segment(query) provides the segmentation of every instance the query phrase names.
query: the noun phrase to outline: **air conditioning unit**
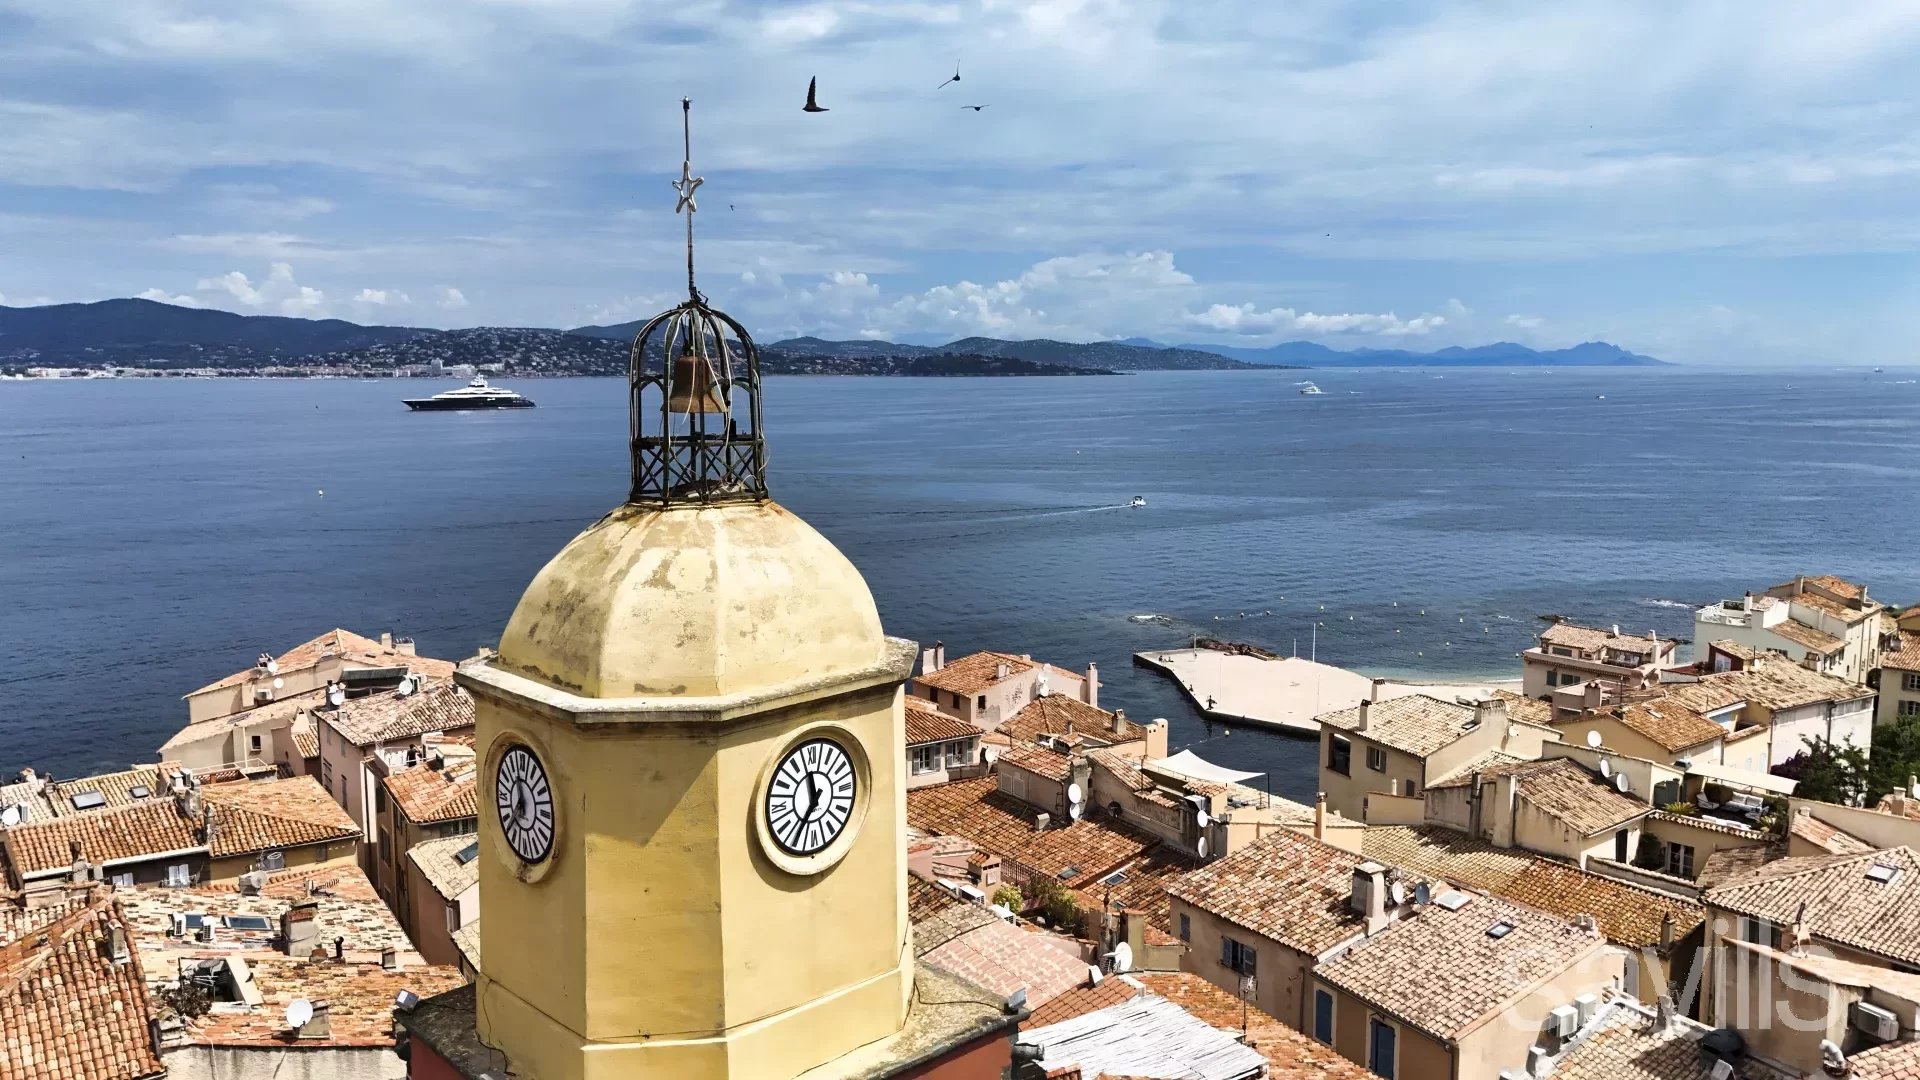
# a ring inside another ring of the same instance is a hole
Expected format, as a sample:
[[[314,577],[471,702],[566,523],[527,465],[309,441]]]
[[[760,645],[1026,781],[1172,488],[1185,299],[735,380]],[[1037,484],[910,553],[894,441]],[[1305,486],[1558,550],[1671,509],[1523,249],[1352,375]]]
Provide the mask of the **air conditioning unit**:
[[[1570,1038],[1579,1030],[1578,1010],[1573,1005],[1561,1005],[1550,1011],[1547,1026],[1548,1032],[1557,1038],[1562,1040]]]
[[[1733,1064],[1723,1059],[1715,1061],[1708,1075],[1708,1080],[1731,1080],[1734,1076]]]
[[[1899,1018],[1892,1012],[1866,1002],[1856,1002],[1850,1008],[1850,1023],[1855,1029],[1872,1037],[1885,1041],[1895,1041],[1900,1035]]]

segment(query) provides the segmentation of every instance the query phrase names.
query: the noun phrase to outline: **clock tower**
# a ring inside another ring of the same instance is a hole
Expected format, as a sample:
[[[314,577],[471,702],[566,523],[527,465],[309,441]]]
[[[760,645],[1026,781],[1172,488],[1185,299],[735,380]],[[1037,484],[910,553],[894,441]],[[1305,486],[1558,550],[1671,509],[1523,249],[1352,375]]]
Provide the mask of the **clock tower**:
[[[677,210],[687,215],[689,299],[645,324],[632,345],[628,378],[632,483],[628,500],[572,540],[535,577],[512,614],[495,659],[458,673],[476,701],[480,781],[481,964],[473,999],[476,1034],[518,1076],[547,1080],[794,1078],[901,1031],[915,974],[906,910],[902,687],[915,654],[912,643],[886,637],[862,576],[826,539],[767,495],[757,352],[747,332],[693,287],[692,223],[699,180],[683,165]]]

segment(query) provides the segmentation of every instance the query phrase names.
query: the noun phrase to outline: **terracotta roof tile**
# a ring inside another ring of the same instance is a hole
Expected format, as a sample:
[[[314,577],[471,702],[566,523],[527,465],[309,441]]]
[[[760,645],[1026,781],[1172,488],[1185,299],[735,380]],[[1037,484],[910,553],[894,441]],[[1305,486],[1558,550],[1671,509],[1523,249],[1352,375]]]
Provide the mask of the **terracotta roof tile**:
[[[1847,1062],[1851,1068],[1853,1080],[1920,1080],[1920,1042],[1892,1043],[1862,1051],[1848,1057]]]
[[[985,850],[1039,873],[1050,875],[1072,888],[1079,888],[1159,844],[1156,838],[1095,813],[1064,826],[1058,823],[1044,831],[1034,831],[1037,811],[1023,801],[998,791],[996,777],[988,777],[922,787],[906,792],[909,825],[927,832],[963,836]]]
[[[1554,716],[1554,710],[1551,704],[1509,690],[1495,689],[1492,694],[1506,706],[1509,718],[1513,720],[1543,726],[1550,726]]]
[[[1826,633],[1793,619],[1789,618],[1767,628],[1768,632],[1791,641],[1819,654],[1826,655],[1843,649],[1846,643],[1844,639]]]
[[[1015,744],[999,757],[998,764],[1003,767],[1015,767],[1055,781],[1066,782],[1071,774],[1071,759],[1065,754],[1039,746]]]
[[[289,729],[296,753],[304,760],[310,761],[318,758],[320,751],[317,731],[310,715],[303,714],[294,720]]]
[[[1314,975],[1437,1039],[1451,1040],[1523,990],[1556,976],[1606,944],[1564,920],[1488,896],[1475,895],[1456,912],[1428,903],[1382,932],[1314,970]],[[1505,922],[1512,930],[1499,937],[1489,936],[1488,929]],[[1417,980],[1406,977],[1415,970],[1423,974]]]
[[[975,695],[1003,680],[998,673],[1000,665],[1005,664],[1008,670],[1007,677],[1026,672],[1036,666],[1035,662],[1011,654],[983,651],[956,659],[934,672],[917,676],[914,680],[921,684],[964,695]]]
[[[1873,691],[1843,679],[1810,670],[1782,658],[1769,656],[1761,658],[1745,669],[1702,676],[1702,682],[1718,685],[1748,702],[1776,712],[1818,702],[1835,701],[1850,701],[1872,696]]]
[[[1708,906],[1765,918],[1779,925],[1791,925],[1804,903],[1809,931],[1817,937],[1909,965],[1920,963],[1920,938],[1912,930],[1920,921],[1920,859],[1911,848],[1899,847],[1875,852],[1780,859],[1724,881],[1705,895]],[[1892,881],[1881,882],[1867,876],[1876,866],[1893,870]]]
[[[418,867],[429,884],[444,899],[452,901],[477,884],[479,871],[477,852],[478,837],[471,835],[462,835],[424,841],[407,850],[407,858]],[[474,848],[474,854],[463,861],[459,856],[469,848]]]
[[[1806,813],[1793,815],[1789,827],[1790,834],[1815,845],[1830,854],[1859,854],[1875,850],[1874,846]]]
[[[136,766],[127,770],[59,781],[51,781],[47,784],[46,793],[57,814],[66,815],[109,807],[126,806],[168,796],[171,774],[179,769],[179,762]],[[98,806],[90,805],[89,794],[98,795],[101,801]]]
[[[1413,694],[1368,704],[1368,724],[1363,732],[1359,726],[1359,706],[1323,714],[1315,718],[1321,725],[1355,733],[1369,740],[1423,758],[1456,741],[1472,728],[1476,710],[1472,707],[1422,694]]]
[[[1522,850],[1500,848],[1453,830],[1427,826],[1369,826],[1363,836],[1364,857],[1410,871],[1417,875],[1443,878],[1452,883],[1496,893],[1504,892],[1536,859]]]
[[[141,964],[136,954],[117,962],[110,955],[109,941],[112,930],[128,931],[124,915],[107,891],[100,888],[87,898],[43,909],[0,908],[0,997],[0,1080],[127,1080],[160,1075],[166,1068],[152,1050],[148,1026],[151,1015]]]
[[[1799,580],[1783,583],[1767,590],[1769,595],[1808,605],[1851,622],[1879,611],[1884,606],[1866,596],[1866,586],[1831,575],[1818,575],[1804,577],[1806,590],[1799,589]],[[1848,601],[1861,601],[1863,606],[1855,607]]]
[[[1681,1018],[1668,1027],[1658,1024],[1652,1012],[1622,998],[1614,998],[1602,1007],[1601,1015],[1577,1036],[1560,1057],[1551,1075],[1557,1080],[1708,1080],[1710,1065],[1697,1042],[1709,1029]],[[1748,1080],[1798,1080],[1793,1074],[1780,1072],[1750,1057],[1742,1061],[1735,1075]]]
[[[1664,650],[1677,644],[1675,640],[1613,633],[1609,630],[1589,627],[1565,621],[1550,626],[1538,636],[1543,644],[1560,645],[1585,651],[1608,649],[1652,654],[1657,646]]]
[[[1643,816],[1651,810],[1648,805],[1621,793],[1576,762],[1566,758],[1552,758],[1517,766],[1512,773],[1521,797],[1584,836],[1592,836]]]
[[[464,924],[452,934],[452,940],[469,967],[476,971],[481,969],[480,919],[476,918]]]
[[[192,1045],[242,1047],[283,1047],[388,1048],[393,1046],[393,1002],[403,989],[425,998],[466,985],[466,980],[455,967],[413,966],[388,971],[377,962],[336,962],[332,960],[298,960],[278,955],[246,958],[263,999],[261,1005],[247,1010],[210,1012],[187,1022],[184,1037]],[[327,1008],[331,1034],[320,1039],[296,1039],[284,1019],[287,1006],[298,998]]]
[[[1088,965],[1064,949],[1042,939],[1040,935],[990,916],[988,921],[972,929],[952,937],[921,955],[920,960],[1003,998],[1025,988],[1031,1007],[1043,1006],[1057,996],[1089,982]]]
[[[1920,799],[1906,793],[1889,793],[1878,801],[1876,808],[1880,813],[1897,814],[1911,820],[1920,820]]]
[[[904,699],[906,745],[911,746],[978,736],[981,732],[971,724],[947,716],[922,699],[907,695]]]
[[[1882,666],[1907,671],[1920,671],[1920,634],[1909,631],[1902,631],[1899,635],[1898,648],[1883,655]]]
[[[1078,734],[1103,743],[1126,742],[1145,738],[1146,732],[1140,725],[1065,695],[1057,693],[1034,699],[1002,724],[999,730],[1008,736],[1015,745],[1036,742],[1041,734],[1058,735]]]
[[[1470,786],[1476,772],[1483,781],[1508,774],[1521,767],[1532,763],[1530,759],[1521,758],[1498,750],[1493,750],[1479,756],[1427,784],[1429,790]]]
[[[26,824],[6,831],[4,838],[6,853],[15,873],[24,879],[65,871],[75,863],[77,854],[97,866],[113,865],[150,858],[167,853],[205,851],[197,822],[182,816],[171,797],[152,802]]]
[[[1122,977],[1139,982],[1146,990],[1175,1003],[1194,1016],[1220,1030],[1238,1034],[1245,1017],[1247,1044],[1269,1061],[1268,1080],[1370,1080],[1376,1075],[1256,1008],[1244,1007],[1239,997],[1190,972],[1141,972]]]
[[[337,656],[369,666],[401,666],[435,677],[451,676],[454,666],[451,662],[402,652],[397,649],[383,647],[380,642],[346,630],[337,628],[290,649],[276,657],[277,674],[283,675],[313,667],[325,659]],[[192,692],[189,697],[215,689],[242,684],[255,677],[256,668],[249,667]]]
[[[213,858],[360,838],[361,832],[344,809],[330,797],[315,778],[305,776],[268,781],[207,785],[199,790],[210,811],[211,834],[207,842]]]
[[[908,882],[908,896],[909,918],[912,923],[919,923],[963,902],[945,889],[931,882],[909,875]]]
[[[1668,751],[1675,753],[1725,737],[1726,730],[1717,723],[1668,694],[1657,698],[1629,702],[1583,713],[1575,718],[1555,722],[1564,734],[1566,728],[1592,722],[1596,717],[1616,720],[1629,729],[1651,740]]]
[[[1744,875],[1766,864],[1777,861],[1787,856],[1788,847],[1783,841],[1717,850],[1697,867],[1693,884],[1703,890],[1709,890],[1733,878]]]
[[[1352,874],[1361,856],[1291,832],[1279,832],[1171,882],[1166,891],[1172,897],[1305,953],[1319,954],[1359,934],[1364,922],[1349,907]]]
[[[1121,974],[1103,978],[1099,984],[1075,988],[1059,995],[1043,1006],[1034,1010],[1022,1026],[1029,1028],[1045,1027],[1096,1011],[1131,999],[1145,991],[1143,985]]]
[[[346,701],[338,707],[319,710],[315,713],[352,745],[362,747],[389,741],[412,739],[428,733],[466,729],[474,726],[474,705],[469,693],[447,677],[428,684],[416,692],[404,695],[394,689]]]
[[[416,824],[438,823],[475,818],[477,814],[477,765],[471,757],[460,759],[447,759],[440,769],[427,761],[389,775],[382,782],[401,813]]]

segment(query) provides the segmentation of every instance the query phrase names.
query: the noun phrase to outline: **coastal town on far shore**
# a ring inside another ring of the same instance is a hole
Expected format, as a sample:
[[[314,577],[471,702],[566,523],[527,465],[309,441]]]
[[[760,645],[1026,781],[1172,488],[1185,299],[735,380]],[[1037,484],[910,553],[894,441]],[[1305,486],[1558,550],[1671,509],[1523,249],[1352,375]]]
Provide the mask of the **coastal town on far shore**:
[[[941,642],[919,649],[895,704],[897,761],[866,766],[895,776],[904,810],[904,893],[919,980],[982,1013],[972,1044],[998,1046],[999,1071],[870,1074],[1042,1077],[1665,1080],[1920,1077],[1920,744],[1920,608],[1901,613],[1839,576],[1801,576],[1698,609],[1692,642],[1555,620],[1521,656],[1517,682],[1488,687],[1403,684],[1222,641],[1140,653],[1212,716],[1293,733],[1320,765],[1314,802],[1285,799],[1233,763],[1170,750],[1168,721],[1135,717],[1103,694],[1099,670],[1008,650],[949,657]],[[498,694],[494,650],[463,659],[422,656],[408,638],[332,629],[185,693],[181,728],[145,763],[102,775],[57,778],[23,766],[0,786],[0,1077],[280,1077],[291,1053],[302,1077],[508,1076],[505,1066],[462,1064],[422,1002],[467,1001],[482,972],[482,822],[496,813],[486,745],[476,745],[477,701]]]

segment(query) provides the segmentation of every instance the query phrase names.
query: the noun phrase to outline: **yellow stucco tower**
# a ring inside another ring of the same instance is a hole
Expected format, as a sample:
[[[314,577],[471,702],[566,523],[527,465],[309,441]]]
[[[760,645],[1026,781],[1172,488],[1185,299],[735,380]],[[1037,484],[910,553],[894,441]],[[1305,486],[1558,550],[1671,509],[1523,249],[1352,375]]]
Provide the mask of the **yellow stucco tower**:
[[[913,969],[905,897],[902,685],[912,666],[912,643],[886,638],[862,576],[826,539],[766,496],[757,357],[747,333],[693,289],[691,246],[696,179],[683,169],[678,209],[687,213],[690,299],[643,328],[631,352],[633,487],[628,501],[571,541],[532,581],[510,619],[494,661],[465,667],[458,678],[476,695],[480,772],[481,965],[475,1003],[477,1033],[517,1075],[542,1080],[792,1078],[900,1031],[912,991]]]

